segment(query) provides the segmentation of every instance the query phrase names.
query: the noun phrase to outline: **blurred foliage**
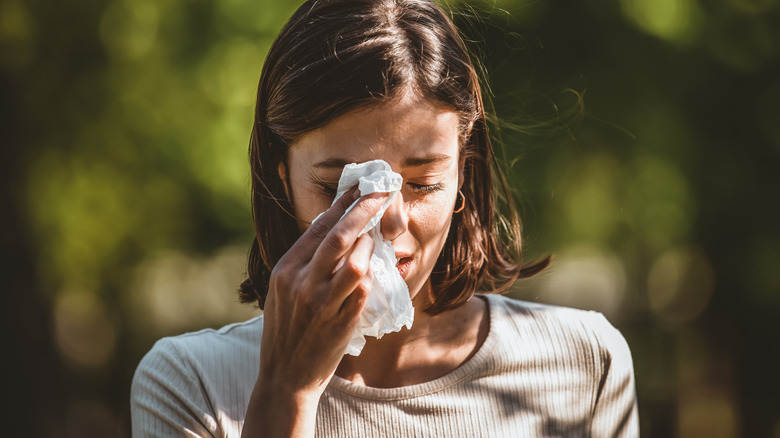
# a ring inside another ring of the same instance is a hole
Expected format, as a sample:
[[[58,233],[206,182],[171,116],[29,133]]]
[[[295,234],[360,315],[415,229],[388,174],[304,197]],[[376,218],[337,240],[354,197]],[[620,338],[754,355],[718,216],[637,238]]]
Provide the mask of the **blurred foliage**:
[[[510,182],[522,203],[527,259],[553,253],[557,262],[546,274],[518,286],[514,296],[602,311],[625,333],[634,354],[643,436],[780,436],[780,408],[776,316],[780,310],[780,214],[778,166],[780,155],[780,6],[776,0],[588,0],[581,2],[506,0],[452,3],[448,6],[486,72],[485,83],[496,113],[492,133],[499,139]],[[158,337],[248,317],[257,311],[237,304],[236,293],[252,231],[249,207],[247,148],[257,81],[267,48],[297,4],[267,1],[209,0],[158,2],[147,0],[79,0],[60,5],[31,0],[0,1],[0,79],[3,83],[2,162],[3,275],[7,281],[4,332],[18,360],[10,360],[6,394],[18,394],[9,430],[25,436],[129,436],[128,388],[134,367]]]

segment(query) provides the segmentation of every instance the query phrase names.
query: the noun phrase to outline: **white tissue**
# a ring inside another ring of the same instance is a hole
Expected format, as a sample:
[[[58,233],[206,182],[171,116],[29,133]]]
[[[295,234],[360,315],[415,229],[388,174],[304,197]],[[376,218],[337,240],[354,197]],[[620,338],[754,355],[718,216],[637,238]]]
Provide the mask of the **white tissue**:
[[[368,233],[374,242],[374,249],[370,262],[373,278],[372,288],[355,330],[344,354],[358,356],[366,343],[365,336],[380,338],[387,333],[400,331],[402,327],[412,328],[414,312],[407,285],[396,268],[395,250],[389,241],[384,240],[380,229],[382,216],[395,199],[402,186],[402,177],[393,171],[387,162],[380,160],[375,160],[357,164],[348,164],[344,168],[338,184],[337,193],[333,203],[357,184],[361,196],[377,192],[385,192],[390,193],[379,212],[369,222],[359,234]],[[354,202],[345,213],[350,211],[358,201]]]

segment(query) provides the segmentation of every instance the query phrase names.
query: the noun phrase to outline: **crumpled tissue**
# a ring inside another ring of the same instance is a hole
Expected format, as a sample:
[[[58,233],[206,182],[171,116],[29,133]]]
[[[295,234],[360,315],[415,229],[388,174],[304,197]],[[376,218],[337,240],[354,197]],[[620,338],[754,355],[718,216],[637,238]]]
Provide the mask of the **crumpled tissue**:
[[[366,343],[365,335],[380,338],[385,334],[400,331],[402,327],[411,328],[414,317],[414,310],[409,294],[408,287],[396,268],[395,250],[389,241],[384,240],[380,227],[382,218],[388,207],[392,204],[402,187],[402,176],[392,171],[388,163],[382,160],[375,160],[356,164],[349,164],[345,166],[339,181],[334,202],[357,184],[361,196],[377,192],[386,192],[390,194],[381,208],[359,234],[368,233],[374,242],[374,248],[370,263],[373,279],[372,289],[368,297],[356,328],[344,354],[358,356]],[[345,212],[349,212],[357,202],[356,200]]]

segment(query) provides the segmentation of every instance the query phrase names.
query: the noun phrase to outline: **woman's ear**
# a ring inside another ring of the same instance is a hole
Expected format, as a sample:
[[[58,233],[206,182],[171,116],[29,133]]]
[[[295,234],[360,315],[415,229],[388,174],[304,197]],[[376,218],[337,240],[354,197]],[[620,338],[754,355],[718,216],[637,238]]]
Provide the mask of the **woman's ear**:
[[[280,160],[277,168],[279,177],[283,184],[284,191],[289,202],[292,203],[291,193],[289,189],[288,178],[287,170],[284,161]]]

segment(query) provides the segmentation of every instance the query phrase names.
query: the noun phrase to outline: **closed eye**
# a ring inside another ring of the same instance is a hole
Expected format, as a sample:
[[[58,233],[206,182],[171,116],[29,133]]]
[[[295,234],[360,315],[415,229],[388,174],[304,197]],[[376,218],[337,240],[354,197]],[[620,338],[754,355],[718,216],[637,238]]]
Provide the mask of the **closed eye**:
[[[324,183],[318,183],[318,185],[320,189],[323,194],[332,198],[336,196],[337,192],[337,186]]]
[[[310,172],[309,177],[312,184],[324,195],[332,199],[336,197],[337,192],[338,180],[326,179],[321,177],[314,172]]]
[[[410,182],[406,184],[411,188],[414,193],[423,195],[428,194],[442,190],[444,187],[443,183],[439,183],[430,185],[418,184]]]
[[[441,190],[445,187],[443,183],[431,184],[432,185],[418,184],[409,182],[407,184],[415,194],[424,195],[436,192]],[[337,186],[329,184],[322,182],[320,182],[317,184],[323,194],[331,198],[336,196],[337,192]]]

